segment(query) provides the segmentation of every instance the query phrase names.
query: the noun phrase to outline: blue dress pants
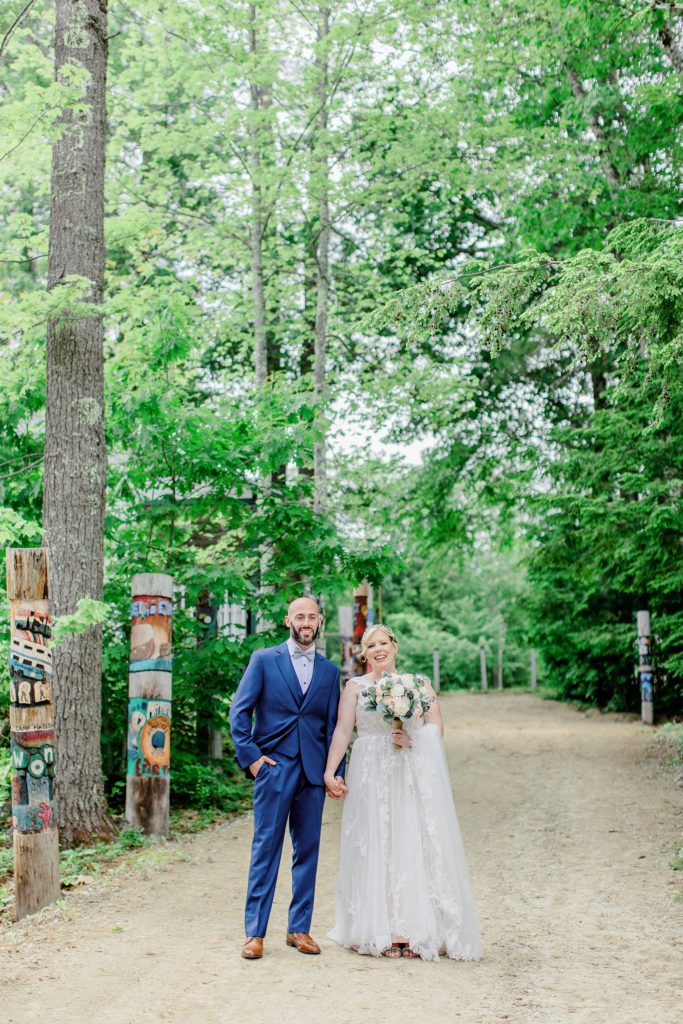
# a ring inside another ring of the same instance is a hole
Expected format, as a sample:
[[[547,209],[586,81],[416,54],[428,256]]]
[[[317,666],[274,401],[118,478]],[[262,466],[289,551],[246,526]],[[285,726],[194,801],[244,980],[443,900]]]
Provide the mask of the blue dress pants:
[[[312,917],[322,818],[325,796],[325,787],[312,785],[307,779],[299,756],[294,757],[273,753],[272,758],[278,762],[274,767],[263,763],[254,781],[254,829],[245,914],[245,935],[265,937],[274,895],[286,827],[288,819],[293,851],[292,874],[292,896],[288,916],[288,932],[309,932]]]

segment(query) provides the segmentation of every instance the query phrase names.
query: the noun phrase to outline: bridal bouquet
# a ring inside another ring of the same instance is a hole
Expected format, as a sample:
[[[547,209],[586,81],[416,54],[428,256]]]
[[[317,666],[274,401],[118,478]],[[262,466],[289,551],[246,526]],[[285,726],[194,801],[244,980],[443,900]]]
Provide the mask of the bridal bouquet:
[[[430,682],[425,676],[414,674],[384,673],[376,682],[368,685],[362,692],[369,710],[378,710],[386,722],[393,722],[394,728],[401,729],[405,720],[422,717],[431,705],[431,698],[427,696],[426,686]]]

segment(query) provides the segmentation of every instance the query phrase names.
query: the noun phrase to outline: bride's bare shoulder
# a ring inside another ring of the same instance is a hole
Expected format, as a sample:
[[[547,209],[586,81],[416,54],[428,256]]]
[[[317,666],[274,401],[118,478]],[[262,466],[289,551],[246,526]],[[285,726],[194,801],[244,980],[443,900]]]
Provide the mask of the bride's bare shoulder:
[[[369,673],[362,676],[349,678],[346,685],[359,692],[367,685],[370,680],[371,676]]]

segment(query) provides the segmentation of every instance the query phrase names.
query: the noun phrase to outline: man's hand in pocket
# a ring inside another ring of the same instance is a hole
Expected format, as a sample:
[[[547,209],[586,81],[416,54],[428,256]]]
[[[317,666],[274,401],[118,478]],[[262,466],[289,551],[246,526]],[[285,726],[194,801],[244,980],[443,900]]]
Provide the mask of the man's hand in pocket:
[[[259,771],[261,766],[266,763],[272,766],[276,765],[276,762],[270,758],[264,755],[253,763],[249,765],[249,770],[254,778],[255,778]]]

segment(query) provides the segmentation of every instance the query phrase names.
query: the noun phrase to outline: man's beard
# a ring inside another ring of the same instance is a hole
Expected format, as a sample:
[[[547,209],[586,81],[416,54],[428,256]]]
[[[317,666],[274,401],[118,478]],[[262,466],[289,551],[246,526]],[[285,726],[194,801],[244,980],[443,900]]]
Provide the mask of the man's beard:
[[[320,624],[315,630],[311,638],[306,640],[304,640],[294,625],[290,625],[290,635],[296,642],[304,646],[309,646],[315,642],[320,632]]]

